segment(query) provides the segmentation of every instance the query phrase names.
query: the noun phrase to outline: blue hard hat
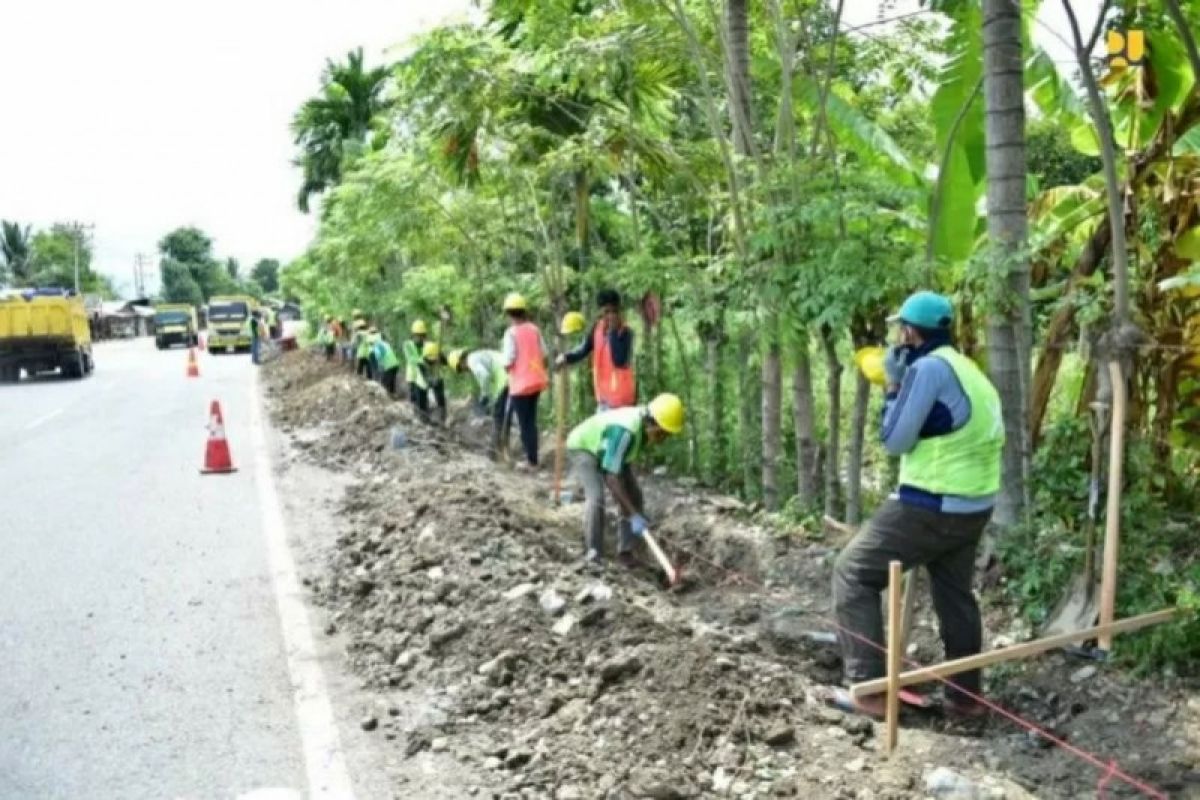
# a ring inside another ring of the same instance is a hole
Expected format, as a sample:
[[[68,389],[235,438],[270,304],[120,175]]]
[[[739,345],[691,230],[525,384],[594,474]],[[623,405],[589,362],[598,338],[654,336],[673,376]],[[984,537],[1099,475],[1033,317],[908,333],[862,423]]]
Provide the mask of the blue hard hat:
[[[949,329],[953,315],[953,308],[949,299],[942,295],[929,291],[919,291],[909,296],[902,305],[898,313],[888,318],[889,322],[901,322],[924,329]]]

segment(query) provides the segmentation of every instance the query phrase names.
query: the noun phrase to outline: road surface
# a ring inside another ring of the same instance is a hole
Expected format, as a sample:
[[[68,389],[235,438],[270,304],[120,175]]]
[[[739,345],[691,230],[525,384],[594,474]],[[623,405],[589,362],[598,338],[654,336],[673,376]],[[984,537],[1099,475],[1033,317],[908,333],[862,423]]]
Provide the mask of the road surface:
[[[185,378],[186,351],[157,352],[149,339],[99,344],[96,375],[82,382],[49,378],[0,388],[0,493],[4,498],[0,538],[0,799],[350,797],[350,792],[317,661],[310,657],[310,632],[281,525],[256,406],[256,374],[247,356],[201,355],[201,378]],[[237,474],[201,477],[209,404],[220,399]]]

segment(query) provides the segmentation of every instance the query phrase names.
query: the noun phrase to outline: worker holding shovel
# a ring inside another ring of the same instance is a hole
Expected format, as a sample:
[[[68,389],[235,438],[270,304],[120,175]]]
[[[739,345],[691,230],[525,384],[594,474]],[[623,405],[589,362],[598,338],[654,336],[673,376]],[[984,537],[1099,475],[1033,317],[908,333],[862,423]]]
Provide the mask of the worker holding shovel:
[[[884,640],[880,595],[887,585],[889,561],[900,560],[905,570],[922,566],[928,570],[947,660],[978,654],[982,645],[981,615],[972,588],[975,553],[1000,488],[1001,454],[1005,438],[999,396],[989,380],[973,361],[956,350],[951,340],[952,305],[948,299],[927,290],[910,295],[890,322],[899,323],[899,342],[888,350],[882,361],[886,377],[882,438],[888,452],[901,458],[899,486],[839,555],[834,566],[833,597],[846,678],[852,683],[884,676],[886,657],[881,645]],[[855,698],[843,690],[832,690],[823,700],[846,711],[883,718],[886,700],[883,694]],[[952,687],[946,687],[946,710],[967,717],[984,716],[986,708]],[[956,683],[977,696],[982,688],[979,670],[959,674]]]
[[[626,407],[597,413],[573,429],[567,439],[567,448],[575,473],[583,485],[586,499],[584,523],[585,560],[594,564],[602,561],[605,517],[605,490],[611,493],[618,506],[620,520],[617,549],[618,561],[627,566],[632,565],[634,539],[647,533],[648,523],[644,516],[642,493],[630,466],[647,442],[656,443],[683,430],[685,413],[682,402],[676,395],[663,393],[646,405]]]

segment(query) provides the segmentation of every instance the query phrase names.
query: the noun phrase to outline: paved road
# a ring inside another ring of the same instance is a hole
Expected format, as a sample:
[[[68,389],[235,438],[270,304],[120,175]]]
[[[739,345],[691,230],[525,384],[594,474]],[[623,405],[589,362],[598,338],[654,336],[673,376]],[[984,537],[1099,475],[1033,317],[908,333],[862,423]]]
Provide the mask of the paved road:
[[[322,721],[293,700],[293,692],[295,643],[280,620],[278,546],[273,552],[262,502],[265,469],[259,469],[253,418],[254,371],[246,356],[201,356],[201,379],[185,379],[185,351],[156,352],[150,339],[100,344],[95,376],[81,382],[49,379],[0,387],[0,647],[0,799],[233,798],[271,786],[307,793],[313,771],[310,727]],[[209,403],[212,398],[221,399],[238,474],[200,477]]]

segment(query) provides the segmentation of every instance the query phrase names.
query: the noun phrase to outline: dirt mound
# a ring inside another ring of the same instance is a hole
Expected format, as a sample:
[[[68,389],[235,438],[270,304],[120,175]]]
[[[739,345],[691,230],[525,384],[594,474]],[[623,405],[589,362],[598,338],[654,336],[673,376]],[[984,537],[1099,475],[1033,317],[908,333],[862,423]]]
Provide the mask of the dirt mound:
[[[1094,788],[1096,776],[1086,767],[1000,724],[964,735],[937,717],[908,717],[898,756],[884,762],[875,723],[822,707],[809,698],[817,684],[838,680],[838,654],[814,637],[827,610],[829,547],[797,540],[755,519],[738,501],[660,480],[647,480],[647,494],[668,548],[684,565],[689,591],[663,592],[654,569],[586,568],[581,561],[580,506],[551,507],[547,474],[520,475],[496,466],[476,446],[488,429],[464,408],[455,408],[449,429],[431,426],[376,387],[300,355],[283,360],[267,372],[276,419],[308,457],[328,466],[352,470],[357,479],[343,500],[341,529],[327,573],[310,581],[316,597],[349,639],[348,658],[368,683],[382,692],[434,691],[444,713],[435,725],[412,725],[402,709],[381,727],[410,757],[426,748],[452,754],[494,778],[485,786],[493,797],[583,798],[804,796],[825,798],[982,797],[1071,797]],[[1062,714],[1065,691],[1046,713]]]

